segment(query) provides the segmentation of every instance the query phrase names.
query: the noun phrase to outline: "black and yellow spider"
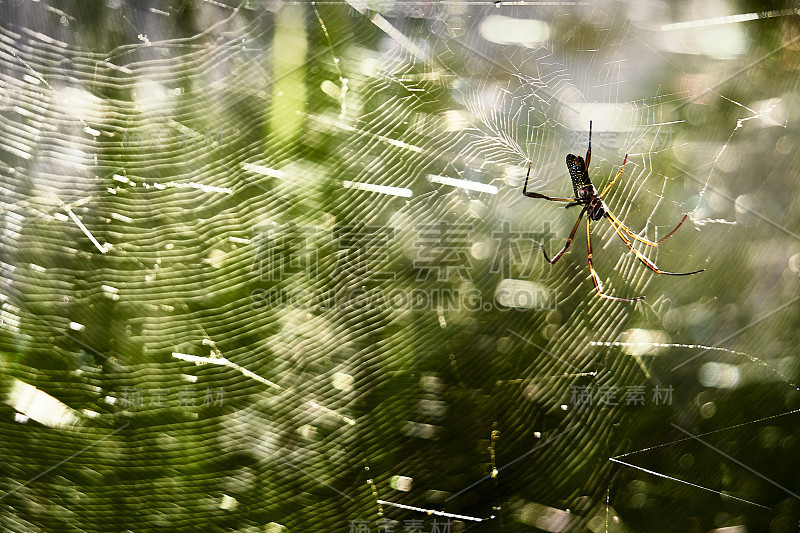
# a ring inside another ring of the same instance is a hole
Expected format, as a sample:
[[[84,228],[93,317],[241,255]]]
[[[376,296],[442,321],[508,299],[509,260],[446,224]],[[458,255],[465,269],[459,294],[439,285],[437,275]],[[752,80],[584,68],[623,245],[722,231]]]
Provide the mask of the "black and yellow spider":
[[[610,183],[598,194],[589,177],[588,171],[591,155],[591,135],[592,124],[590,120],[589,135],[589,144],[585,161],[582,157],[572,154],[566,155],[566,162],[574,189],[575,198],[557,198],[527,191],[527,186],[532,164],[530,161],[523,190],[523,196],[559,202],[568,202],[565,208],[582,205],[582,209],[565,245],[552,259],[548,258],[543,246],[544,257],[553,265],[565,252],[573,240],[583,216],[587,215],[586,228],[589,268],[597,292],[600,297],[612,300],[633,302],[644,299],[644,295],[634,298],[621,298],[605,294],[592,262],[591,232],[591,221],[597,221],[603,218],[607,218],[617,234],[642,263],[655,273],[671,275],[690,275],[702,272],[706,269],[691,272],[679,273],[668,272],[660,269],[649,259],[633,247],[629,237],[650,246],[656,246],[669,237],[681,226],[688,216],[688,213],[669,234],[657,241],[653,242],[634,234],[625,224],[612,214],[602,198],[607,193],[622,174],[627,160],[627,153],[619,171]]]

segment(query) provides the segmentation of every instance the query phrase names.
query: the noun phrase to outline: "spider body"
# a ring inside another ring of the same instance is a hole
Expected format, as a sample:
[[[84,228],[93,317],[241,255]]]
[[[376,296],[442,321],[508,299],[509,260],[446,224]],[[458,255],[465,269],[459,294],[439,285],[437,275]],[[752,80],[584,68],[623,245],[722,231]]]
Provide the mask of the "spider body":
[[[631,231],[625,224],[612,214],[602,199],[622,174],[627,160],[627,153],[620,169],[614,178],[599,194],[589,178],[588,169],[591,157],[591,132],[592,124],[590,120],[589,133],[589,144],[585,161],[582,157],[571,154],[567,155],[566,162],[574,190],[574,198],[557,198],[526,191],[532,165],[532,161],[529,166],[523,191],[523,196],[559,202],[566,202],[565,208],[582,205],[582,209],[565,245],[552,259],[548,258],[543,245],[543,256],[553,265],[564,253],[570,245],[576,233],[583,216],[587,216],[586,229],[589,267],[596,291],[600,297],[617,301],[635,302],[644,298],[644,296],[633,298],[621,298],[608,295],[603,292],[602,285],[593,266],[591,242],[591,221],[598,221],[604,218],[608,220],[617,234],[642,263],[656,273],[671,275],[689,275],[703,272],[704,269],[692,272],[676,273],[661,270],[653,262],[632,246],[632,239],[654,247],[670,236],[681,226],[688,216],[687,214],[672,231],[660,240],[653,242],[639,236]]]
[[[588,198],[586,200],[586,214],[588,218],[594,221],[597,221],[606,216],[606,207],[603,201],[596,196],[596,190],[592,190],[587,193]]]
[[[596,194],[595,190],[588,175],[588,165],[582,157],[572,154],[568,154],[566,158],[566,162],[570,175],[576,199],[577,200],[585,196],[587,191],[592,191]],[[590,152],[587,152],[587,159],[590,158]]]
[[[564,207],[570,207],[578,205],[585,206],[586,217],[596,222],[606,215],[607,209],[604,203],[600,198],[596,189],[589,178],[587,165],[582,157],[570,153],[566,158],[566,162],[570,175],[575,195],[575,199]],[[590,157],[590,152],[587,152],[587,161]]]
[[[596,190],[592,184],[579,189],[576,195],[576,199],[565,207],[571,207],[576,205],[580,205],[584,206],[586,217],[594,221],[598,221],[607,214],[607,208],[605,204],[599,197]]]

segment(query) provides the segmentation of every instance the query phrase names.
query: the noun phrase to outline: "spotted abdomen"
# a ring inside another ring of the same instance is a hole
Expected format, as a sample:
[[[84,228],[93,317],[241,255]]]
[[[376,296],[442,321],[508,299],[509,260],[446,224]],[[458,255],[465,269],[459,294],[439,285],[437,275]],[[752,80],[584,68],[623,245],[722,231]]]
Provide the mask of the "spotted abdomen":
[[[576,199],[581,199],[581,189],[588,187],[592,187],[584,160],[582,157],[571,154],[566,155],[566,162],[570,175]]]

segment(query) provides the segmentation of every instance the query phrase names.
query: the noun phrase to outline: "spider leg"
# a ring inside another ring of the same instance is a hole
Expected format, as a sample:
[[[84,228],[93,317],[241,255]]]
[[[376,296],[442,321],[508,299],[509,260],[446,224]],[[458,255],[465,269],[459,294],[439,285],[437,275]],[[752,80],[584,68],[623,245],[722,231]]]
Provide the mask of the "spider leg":
[[[591,243],[590,230],[591,232],[590,219],[587,218],[586,228],[588,255],[588,262],[592,278],[598,295],[603,298],[616,301],[635,302],[644,299],[644,296],[633,298],[621,298],[608,295],[602,292],[602,285],[596,272],[593,266],[592,257],[593,257]]]
[[[548,258],[545,249],[544,245],[542,245],[542,250],[545,258],[550,264],[554,264],[565,252],[570,245],[576,233],[583,216],[586,211],[585,207],[581,212],[563,248],[556,254],[552,260]]]
[[[641,242],[649,246],[655,246],[662,242],[675,233],[688,217],[686,213],[677,226],[669,233],[664,237],[654,242],[641,237],[632,232],[627,226],[608,210],[606,206],[606,216],[612,221],[612,225],[616,224],[629,236],[640,242]]]
[[[677,273],[670,272],[659,269],[651,260],[633,247],[631,242],[623,233],[618,225],[613,220],[609,218],[609,221],[619,237],[623,240],[629,249],[635,254],[637,258],[651,270],[657,273],[661,274],[681,276],[684,275],[690,275],[702,272],[706,269],[691,272]]]
[[[591,148],[592,126],[592,122],[590,119],[589,134],[588,145],[588,149],[586,155],[586,170],[588,171],[590,163],[591,155]]]
[[[537,193],[533,192],[527,192],[527,185],[532,165],[532,160],[529,165],[522,194],[527,197],[549,200],[550,201],[567,202],[571,202],[575,199],[568,198],[564,198],[550,197]]]
[[[612,180],[603,190],[599,196],[601,198],[610,190],[616,181],[622,174],[624,170],[624,167],[627,161],[628,154],[626,154],[623,163],[615,177]]]

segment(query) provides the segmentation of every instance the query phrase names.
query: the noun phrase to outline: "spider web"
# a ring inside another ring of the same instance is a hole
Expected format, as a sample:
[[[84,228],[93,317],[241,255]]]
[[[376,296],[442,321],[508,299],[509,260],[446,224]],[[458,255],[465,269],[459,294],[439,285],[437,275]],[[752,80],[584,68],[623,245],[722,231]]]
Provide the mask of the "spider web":
[[[0,27],[2,224],[0,344],[2,351],[2,521],[11,530],[86,530],[389,531],[497,530],[606,531],[739,529],[793,531],[800,515],[797,459],[798,364],[793,354],[799,260],[796,169],[797,15],[785,5],[753,15],[725,4],[685,7],[679,17],[653,6],[478,2],[353,2],[188,2],[144,6],[113,1],[93,9],[71,2],[6,5]],[[602,191],[628,156],[623,174],[604,198],[612,212],[643,238],[662,239],[687,212],[685,225],[656,249],[633,245],[667,271],[707,270],[691,277],[656,276],[634,257],[604,220],[592,224],[594,263],[607,294],[647,299],[634,305],[597,298],[588,270],[584,225],[567,253],[552,267],[542,259],[542,244],[551,257],[564,243],[578,212],[520,194],[530,162],[530,190],[553,196],[571,196],[565,154],[585,155],[592,120],[591,179]]]

